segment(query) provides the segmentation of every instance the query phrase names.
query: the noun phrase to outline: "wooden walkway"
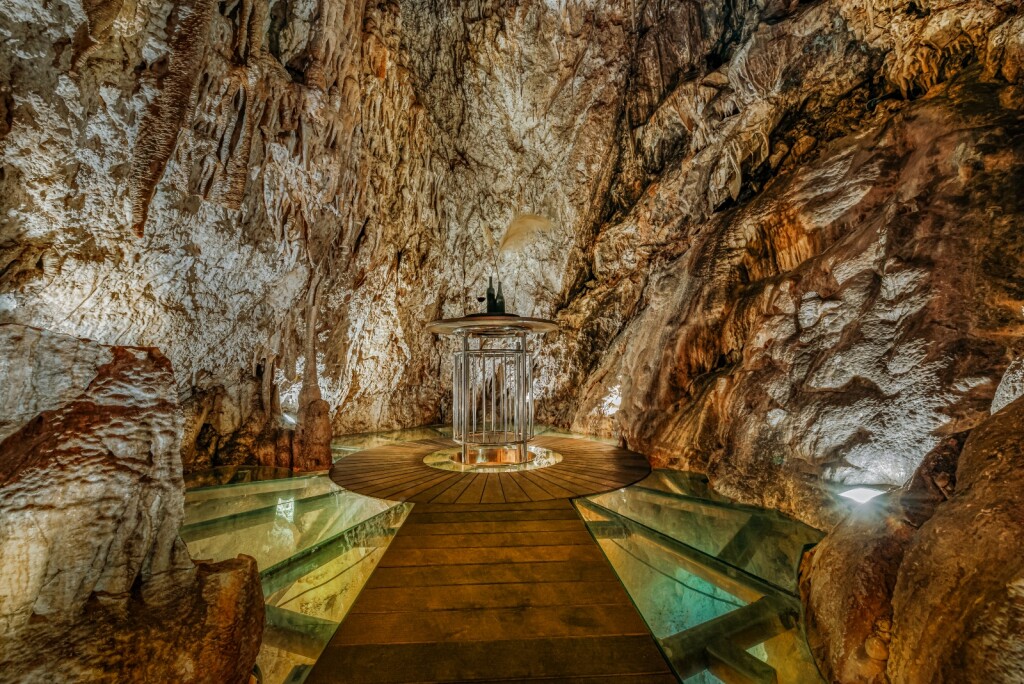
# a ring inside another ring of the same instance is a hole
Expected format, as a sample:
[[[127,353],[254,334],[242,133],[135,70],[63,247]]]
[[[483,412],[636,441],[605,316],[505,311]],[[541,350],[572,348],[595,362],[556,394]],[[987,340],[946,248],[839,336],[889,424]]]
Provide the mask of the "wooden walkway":
[[[568,499],[549,496],[542,500],[517,503],[479,503],[487,490],[485,484],[472,504],[417,503],[307,679],[307,684],[352,683],[550,680],[564,681],[656,683],[677,681],[611,567]],[[435,497],[448,490],[437,487]],[[523,473],[509,473],[518,479]]]
[[[646,477],[650,472],[649,464],[643,456],[618,447],[588,440],[540,436],[530,443],[561,453],[562,462],[546,468],[508,473],[465,473],[441,470],[423,464],[424,457],[438,450],[455,447],[451,440],[438,439],[392,444],[361,451],[341,459],[331,469],[330,476],[339,485],[351,491],[383,499],[424,503],[449,503],[460,504],[532,502],[591,495],[624,487]]]

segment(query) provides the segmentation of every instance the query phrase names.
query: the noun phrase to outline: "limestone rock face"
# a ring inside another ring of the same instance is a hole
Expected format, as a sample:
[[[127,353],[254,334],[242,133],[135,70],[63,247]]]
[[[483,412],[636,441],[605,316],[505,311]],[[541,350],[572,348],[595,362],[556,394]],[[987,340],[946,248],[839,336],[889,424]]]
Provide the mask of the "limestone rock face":
[[[890,500],[867,505],[838,525],[804,562],[801,573],[810,644],[832,682],[932,682],[1018,682],[1024,669],[1024,598],[1020,590],[1024,569],[1019,552],[1024,545],[1024,520],[1021,483],[1024,452],[1024,399],[1017,400],[974,428],[962,449],[952,440],[927,458],[911,484]]]
[[[183,518],[183,484],[179,452],[181,427],[169,361],[155,349],[110,347],[22,326],[2,325],[0,331],[0,411],[5,417],[0,453],[0,608],[0,662],[4,676],[26,681],[53,681],[53,677],[86,680],[115,671],[127,681],[198,681],[210,673],[218,681],[244,681],[253,665],[262,630],[262,598],[254,561],[243,557],[223,565],[195,567],[177,533]]]
[[[1020,334],[1019,258],[1020,240],[1024,223],[1015,189],[1024,181],[1024,150],[1017,88],[977,83],[973,72],[896,111],[874,113],[857,130],[823,147],[815,159],[774,177],[763,191],[738,208],[722,211],[681,238],[679,257],[660,259],[642,279],[628,268],[619,279],[601,280],[569,310],[568,323],[593,326],[592,315],[620,329],[586,382],[575,411],[566,416],[577,430],[612,429],[661,464],[707,470],[718,489],[744,499],[786,509],[820,527],[831,523],[823,481],[834,487],[862,484],[901,486],[943,437],[969,428],[986,415],[1014,338]],[[572,366],[573,345],[568,342],[559,363]],[[568,389],[560,406],[573,405]],[[613,319],[639,306],[632,317]]]
[[[894,635],[888,669],[892,681],[913,683],[973,681],[984,682],[1019,682],[1024,671],[1024,558],[1020,553],[1024,543],[1024,402],[1020,398],[973,430],[956,467],[956,491],[918,531],[907,551],[893,592]]]
[[[299,400],[312,376],[337,434],[435,421],[447,401],[448,347],[422,330],[431,318],[471,312],[489,274],[502,276],[511,311],[556,317],[563,327],[537,363],[542,420],[620,436],[661,463],[707,470],[721,489],[744,499],[781,507],[819,525],[833,522],[812,482],[902,484],[943,436],[980,420],[1011,355],[1019,295],[1010,276],[1020,213],[1015,198],[991,199],[1018,185],[1021,36],[1020,4],[1011,0],[893,0],[689,3],[592,0],[457,3],[251,0],[147,0],[138,3],[10,0],[1,9],[0,89],[3,94],[0,319],[118,344],[157,346],[171,359],[186,417],[184,456],[189,469],[246,461],[301,466],[323,461],[324,405]],[[298,446],[281,414],[311,421]]]
[[[957,460],[964,442],[959,436],[946,440],[928,456],[911,481],[897,492],[859,507],[833,529],[804,559],[800,571],[809,644],[827,678],[837,682],[887,683],[886,671],[893,634],[893,591],[907,550],[921,525],[953,491]]]
[[[75,486],[110,515],[91,521],[109,546],[81,546],[71,534],[18,540],[19,565],[0,600],[5,629],[27,629],[28,615],[69,616],[159,578],[195,575],[174,534],[181,510],[175,444],[188,470],[246,463],[315,470],[328,464],[330,434],[412,426],[440,418],[448,401],[449,347],[423,331],[428,320],[470,313],[490,274],[501,277],[510,311],[557,318],[562,330],[546,339],[535,372],[540,420],[621,439],[660,465],[707,471],[716,488],[744,501],[779,508],[823,529],[840,521],[835,492],[861,483],[903,489],[887,508],[860,524],[845,522],[815,555],[807,597],[821,628],[820,650],[836,677],[908,676],[905,635],[924,629],[887,616],[911,591],[900,582],[932,508],[952,492],[953,475],[937,471],[922,512],[912,513],[907,497],[934,457],[1020,393],[1024,148],[1024,14],[1019,0],[728,0],[693,4],[671,0],[503,0],[365,3],[354,0],[4,0],[0,12],[0,317],[11,352],[0,358],[9,410],[0,414],[2,505],[14,515],[59,516],[60,509],[34,510],[27,492],[61,499],[67,463],[95,456],[103,474]],[[206,575],[236,600],[229,569]],[[994,597],[993,573],[972,588]],[[991,623],[1008,626],[1016,617],[999,612]]]

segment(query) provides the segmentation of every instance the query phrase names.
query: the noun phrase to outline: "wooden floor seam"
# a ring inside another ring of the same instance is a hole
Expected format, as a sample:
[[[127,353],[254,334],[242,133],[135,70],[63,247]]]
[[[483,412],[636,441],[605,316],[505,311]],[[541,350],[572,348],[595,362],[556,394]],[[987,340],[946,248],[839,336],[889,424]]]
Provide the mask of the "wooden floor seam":
[[[563,452],[562,463],[542,469],[501,474],[447,473],[428,467],[409,467],[427,454],[445,447],[443,439],[383,447],[345,457],[330,471],[333,481],[356,492],[386,492],[394,500],[414,502],[412,509],[307,678],[309,684],[339,683],[486,682],[490,681],[677,682],[656,641],[611,566],[569,499],[624,487],[646,476],[650,469],[644,457],[609,445],[572,439],[544,438],[541,446]],[[369,476],[376,465],[384,483]],[[590,461],[599,469],[589,475],[584,471]]]

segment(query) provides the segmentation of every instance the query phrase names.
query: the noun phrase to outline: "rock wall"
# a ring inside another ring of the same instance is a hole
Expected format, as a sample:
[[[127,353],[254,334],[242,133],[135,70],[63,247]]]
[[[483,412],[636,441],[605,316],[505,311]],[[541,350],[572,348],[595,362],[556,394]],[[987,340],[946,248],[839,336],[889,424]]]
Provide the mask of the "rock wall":
[[[109,347],[24,326],[0,325],[0,506],[0,679],[7,682],[95,681],[113,676],[120,681],[248,681],[262,635],[263,603],[255,562],[247,557],[215,565],[193,563],[177,533],[183,518],[184,497],[179,453],[181,428],[169,361],[154,349]]]
[[[719,489],[743,499],[789,510],[822,527],[836,521],[820,509],[833,488],[862,484],[900,486],[944,437],[970,428],[984,416],[1021,331],[1020,238],[1024,220],[1015,190],[1024,180],[1020,89],[981,82],[977,67],[918,100],[890,108],[881,102],[872,116],[858,121],[858,130],[823,146],[816,158],[772,177],[769,187],[739,207],[722,211],[688,235],[679,255],[659,263],[645,279],[629,274],[613,285],[598,284],[573,309],[584,316],[590,297],[605,301],[594,312],[639,310],[622,325],[591,374],[569,419],[578,430],[614,429],[659,463],[707,471]]]
[[[488,274],[499,272],[515,312],[557,317],[563,328],[538,363],[542,419],[581,430],[619,435],[663,464],[706,469],[723,490],[828,524],[817,482],[902,484],[941,437],[976,422],[1012,356],[1018,295],[1012,260],[1020,215],[1015,199],[991,200],[1019,182],[1016,112],[1024,42],[1019,4],[1011,0],[814,2],[571,2],[385,3],[267,0],[100,2],[10,0],[0,11],[9,46],[0,55],[0,89],[4,94],[0,318],[110,343],[157,346],[171,359],[186,416],[184,450],[187,468],[247,461],[317,467],[286,429],[306,413],[322,443],[327,411],[335,433],[415,425],[436,419],[446,400],[447,348],[422,330],[428,320],[471,310]]]
[[[824,2],[760,24],[719,69],[682,82],[664,94],[663,104],[635,132],[637,154],[622,165],[647,184],[601,228],[595,240],[592,277],[561,314],[569,333],[559,339],[551,367],[570,369],[548,406],[548,418],[582,431],[613,432],[663,465],[707,471],[718,489],[747,501],[781,508],[821,527],[839,519],[829,503],[836,488],[857,484],[902,485],[943,436],[967,429],[985,415],[1004,367],[1019,351],[1021,210],[1014,188],[1021,185],[1020,88],[1003,80],[1009,61],[998,46],[1018,7],[962,4],[954,11],[923,4],[892,3],[872,20],[872,5]],[[643,175],[667,149],[677,151],[664,171]],[[938,33],[949,33],[940,52],[922,46]],[[907,61],[901,50],[915,50],[921,61]]]
[[[1024,575],[1020,552],[1024,542],[1024,522],[1021,481],[1024,470],[1024,399],[1018,399],[975,428],[961,450],[955,439],[932,454],[910,483],[892,498],[871,503],[838,525],[805,561],[801,571],[811,645],[831,682],[1018,682],[1024,667],[1024,597],[1020,590]]]
[[[104,472],[91,491],[100,502],[126,486],[144,506],[98,520],[111,551],[60,546],[80,577],[50,569],[50,542],[17,541],[25,556],[3,601],[4,628],[31,634],[25,616],[91,613],[100,625],[136,600],[107,602],[143,580],[188,575],[174,604],[201,625],[216,605],[236,605],[248,626],[246,566],[193,570],[175,542],[180,484],[168,450],[178,437],[186,469],[247,462],[314,470],[329,462],[329,434],[409,426],[436,420],[447,403],[448,348],[422,330],[428,320],[472,311],[490,273],[502,276],[511,310],[559,320],[536,364],[542,421],[620,438],[661,465],[706,471],[718,489],[745,501],[780,508],[823,528],[837,523],[836,491],[857,484],[915,487],[915,476],[955,457],[964,434],[1019,393],[1021,350],[1024,19],[1018,0],[728,0],[714,4],[663,0],[482,0],[478,2],[321,0],[5,0],[0,15],[0,324],[23,331],[2,359],[12,410],[1,417],[3,506],[17,505],[9,482],[48,488],[48,471],[60,476],[61,436],[84,425],[98,436],[142,414],[163,416],[123,448],[135,459],[151,441],[162,460]],[[818,553],[838,570],[861,542],[880,564],[857,576],[887,589],[864,600],[837,590],[870,622],[823,636],[821,649],[837,677],[909,677],[900,630],[940,644],[916,627],[887,621],[889,586],[897,606],[917,525],[883,516],[831,538]],[[160,388],[156,395],[110,389],[102,411],[76,412],[100,388],[151,386],[150,378],[113,379],[138,363]],[[824,625],[837,607],[816,602]],[[184,410],[180,424],[166,413],[175,402]],[[845,587],[841,572],[818,586]],[[145,488],[133,477],[157,467]]]

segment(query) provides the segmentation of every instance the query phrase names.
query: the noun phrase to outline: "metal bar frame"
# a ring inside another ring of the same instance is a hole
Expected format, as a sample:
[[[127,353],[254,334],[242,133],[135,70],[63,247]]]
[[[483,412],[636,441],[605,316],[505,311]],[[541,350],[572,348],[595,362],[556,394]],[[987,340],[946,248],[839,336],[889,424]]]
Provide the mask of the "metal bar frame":
[[[518,462],[526,462],[529,457],[527,446],[534,433],[534,413],[532,383],[532,351],[527,333],[521,330],[509,329],[496,334],[478,335],[470,331],[458,331],[462,341],[461,348],[453,354],[453,438],[461,447],[462,462],[468,462],[468,452],[473,447],[515,447]],[[477,342],[476,349],[471,341],[475,338]],[[491,342],[498,346],[487,346]]]

